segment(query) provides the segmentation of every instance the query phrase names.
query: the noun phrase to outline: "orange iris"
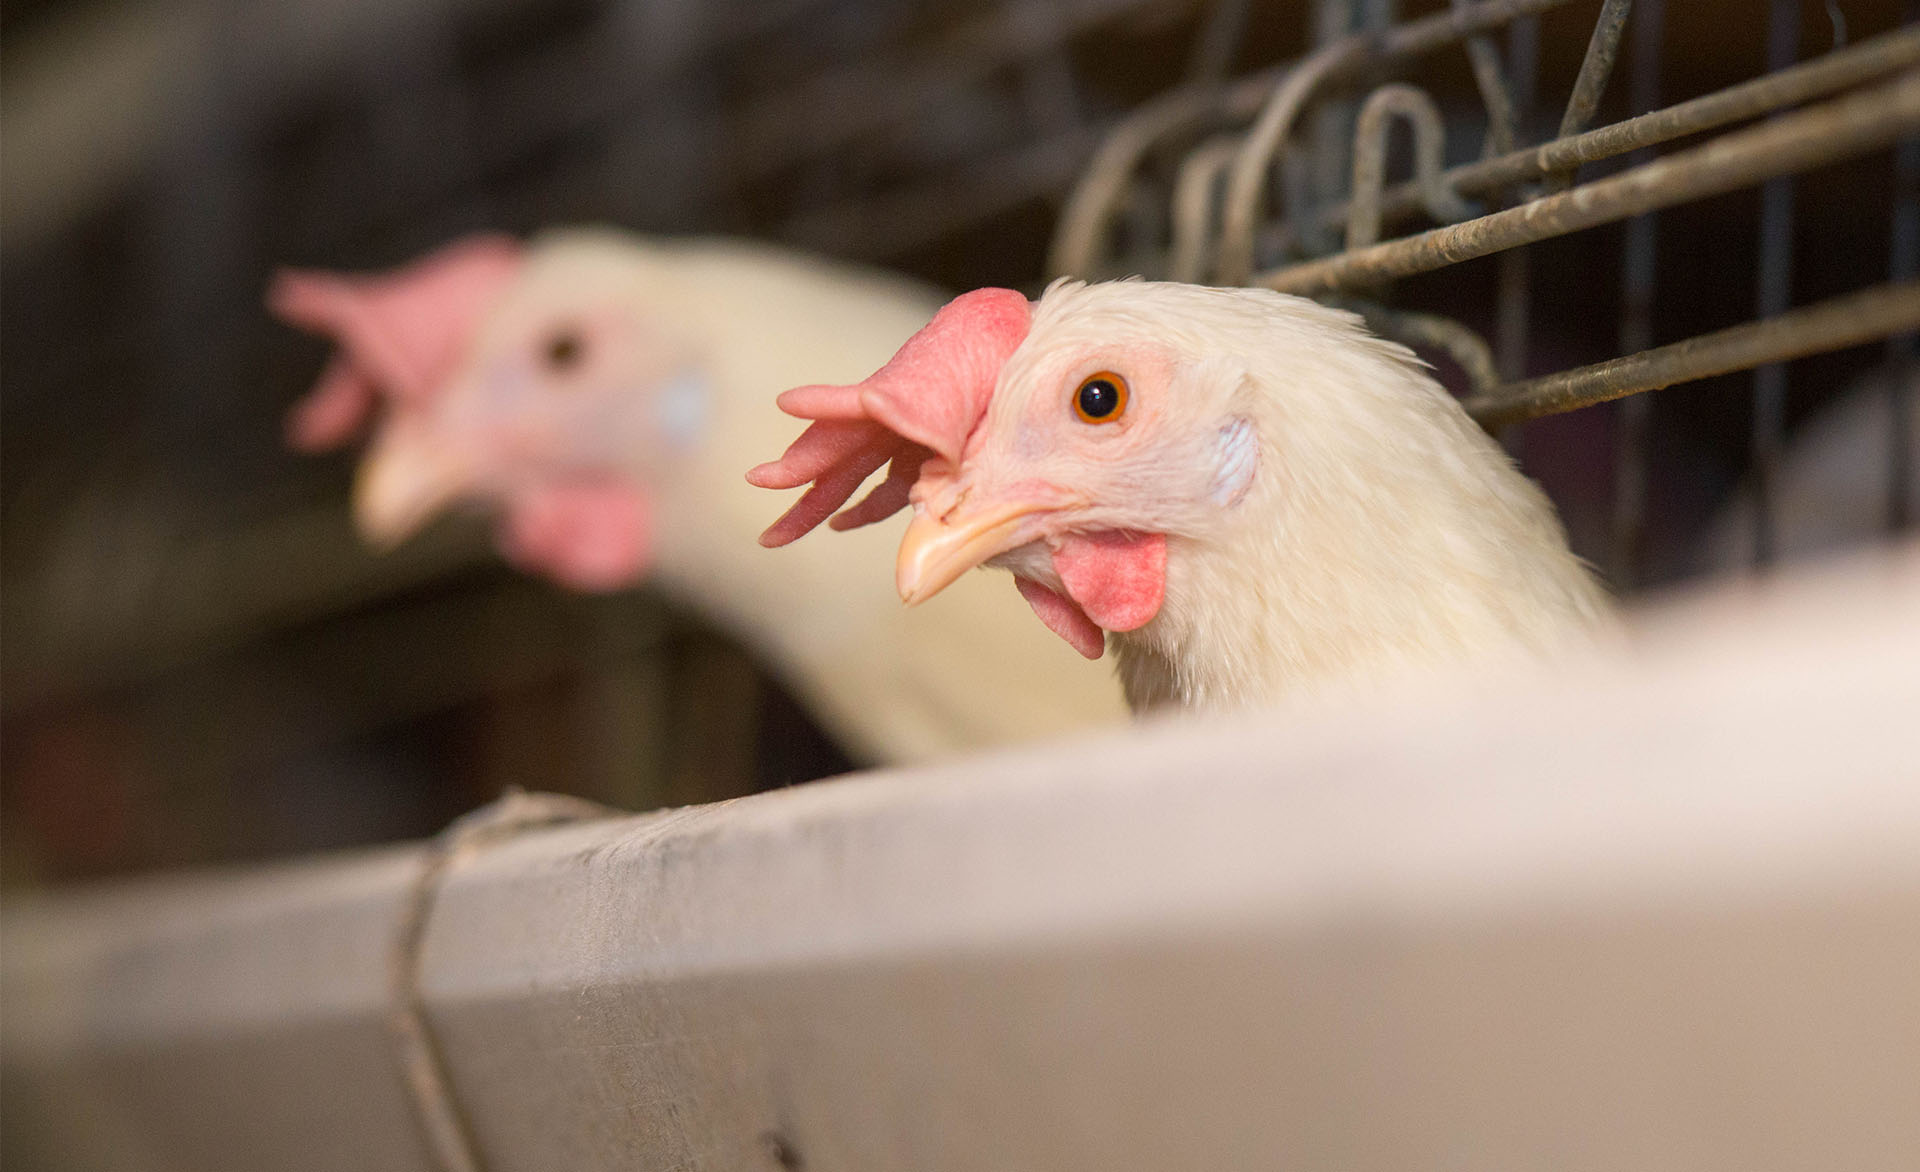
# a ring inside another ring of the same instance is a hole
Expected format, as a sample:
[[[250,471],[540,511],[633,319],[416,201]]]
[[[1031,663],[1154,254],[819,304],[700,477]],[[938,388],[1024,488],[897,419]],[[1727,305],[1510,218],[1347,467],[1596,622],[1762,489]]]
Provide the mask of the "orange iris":
[[[1073,397],[1074,410],[1079,419],[1090,424],[1112,423],[1124,416],[1130,396],[1130,390],[1125,377],[1115,372],[1103,371],[1089,376],[1080,383]]]

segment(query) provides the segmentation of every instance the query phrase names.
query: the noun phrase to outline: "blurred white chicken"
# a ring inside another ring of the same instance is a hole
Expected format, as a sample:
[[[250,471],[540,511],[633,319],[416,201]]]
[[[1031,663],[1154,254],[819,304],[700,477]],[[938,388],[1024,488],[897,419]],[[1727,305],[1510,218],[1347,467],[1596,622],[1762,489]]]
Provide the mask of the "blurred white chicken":
[[[982,562],[1006,567],[1042,621],[1090,658],[1112,643],[1132,706],[1239,707],[1374,683],[1398,672],[1498,654],[1544,655],[1608,622],[1611,604],[1587,567],[1570,552],[1551,504],[1404,347],[1369,335],[1354,315],[1269,291],[1130,281],[1104,284],[1056,283],[1036,304],[1009,290],[977,290],[950,303],[880,371],[859,385],[801,387],[780,398],[789,413],[816,421],[783,457],[748,474],[762,488],[814,487],[762,540],[786,544],[831,515],[884,462],[894,471],[865,501],[833,519],[834,529],[864,525],[912,502],[914,515],[897,554],[897,589],[909,604],[930,597]]]
[[[356,489],[355,516],[370,541],[400,541],[444,506],[465,501],[496,511],[501,548],[515,563],[581,589],[614,589],[646,576],[756,649],[852,753],[877,762],[908,762],[1124,718],[1120,689],[1109,673],[1079,660],[1021,619],[1019,603],[987,579],[967,584],[950,608],[907,612],[869,567],[894,541],[876,532],[857,547],[820,544],[801,557],[775,557],[755,544],[761,498],[739,478],[750,453],[777,446],[787,425],[772,398],[796,373],[855,378],[886,358],[939,304],[931,291],[897,278],[741,242],[643,240],[606,229],[548,233],[524,248],[503,236],[468,239],[392,275],[355,277],[309,272],[283,273],[270,298],[283,318],[340,340],[343,351],[288,421],[291,441],[307,450],[338,446],[378,417]]]
[[[1912,401],[1920,402],[1920,365],[1908,363],[1877,370],[1857,382],[1793,436],[1779,467],[1771,506],[1775,557],[1783,563],[1826,558],[1855,547],[1892,539],[1888,521],[1892,487],[1890,476],[1898,428],[1905,427],[1904,451],[1920,454],[1920,410],[1892,411],[1890,395],[1901,384]],[[1717,514],[1690,560],[1689,572],[1731,572],[1752,567],[1756,504],[1754,483],[1748,482]],[[1920,518],[1920,476],[1909,476],[1902,487],[1905,501],[1902,513],[1910,525]]]

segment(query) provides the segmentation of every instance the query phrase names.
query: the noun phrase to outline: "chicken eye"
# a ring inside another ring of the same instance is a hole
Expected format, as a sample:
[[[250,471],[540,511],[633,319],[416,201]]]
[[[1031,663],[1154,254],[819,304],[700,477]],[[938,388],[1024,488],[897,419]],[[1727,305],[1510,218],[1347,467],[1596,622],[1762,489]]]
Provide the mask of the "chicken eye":
[[[551,371],[563,373],[577,367],[584,356],[585,342],[575,329],[567,328],[556,332],[548,338],[544,345],[542,354],[546,365]]]
[[[1076,414],[1082,421],[1090,423],[1108,423],[1116,421],[1125,413],[1129,398],[1128,384],[1123,376],[1112,372],[1099,372],[1085,379],[1077,389],[1073,401]]]

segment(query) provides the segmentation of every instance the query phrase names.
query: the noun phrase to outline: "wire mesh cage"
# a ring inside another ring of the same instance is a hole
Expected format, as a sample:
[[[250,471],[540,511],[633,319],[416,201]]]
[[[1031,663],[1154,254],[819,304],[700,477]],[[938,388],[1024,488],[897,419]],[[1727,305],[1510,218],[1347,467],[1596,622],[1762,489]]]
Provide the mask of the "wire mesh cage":
[[[1844,13],[1829,5],[1833,42],[1829,51],[1800,61],[1802,5],[1784,0],[1766,9],[1766,73],[1660,107],[1663,4],[1612,0],[1600,6],[1556,126],[1535,111],[1540,15],[1567,6],[1553,3],[1460,3],[1421,19],[1393,24],[1386,9],[1331,1],[1315,7],[1320,46],[1297,63],[1230,84],[1186,88],[1154,100],[1106,138],[1064,212],[1049,261],[1056,272],[1093,275],[1143,271],[1177,280],[1261,285],[1284,292],[1349,299],[1377,331],[1443,356],[1465,377],[1468,411],[1495,429],[1622,398],[1613,445],[1614,484],[1607,563],[1618,586],[1634,585],[1645,518],[1650,403],[1631,395],[1734,371],[1755,370],[1749,446],[1753,474],[1752,559],[1763,566],[1776,557],[1774,505],[1784,446],[1787,360],[1888,338],[1887,363],[1909,364],[1920,305],[1915,273],[1915,126],[1920,33],[1908,26],[1848,46]],[[1763,190],[1754,240],[1756,320],[1655,346],[1656,213],[1756,184]],[[1793,308],[1794,173],[1886,151],[1895,145],[1891,196],[1880,206],[1887,241],[1875,284]],[[1588,281],[1618,285],[1618,358],[1530,376],[1531,274],[1525,246],[1624,221],[1616,272],[1588,272]],[[1498,256],[1492,330],[1478,331],[1455,316],[1391,309],[1381,297],[1396,281]],[[1887,377],[1881,512],[1890,533],[1912,523],[1914,490],[1910,379],[1902,372]],[[1178,159],[1148,220],[1164,219],[1165,231],[1134,232],[1119,256],[1105,256],[1106,232],[1130,197],[1143,195],[1139,174],[1157,148],[1202,139]],[[1480,109],[1450,120],[1429,91],[1390,76],[1413,72],[1427,55],[1459,54],[1470,69]],[[1634,14],[1628,117],[1594,126],[1628,31]],[[1411,130],[1410,179],[1386,187],[1391,129],[1397,120]],[[1448,166],[1448,145],[1478,138],[1479,156]],[[1625,159],[1627,166],[1575,183],[1579,169]],[[1684,147],[1655,159],[1652,148],[1684,141]]]

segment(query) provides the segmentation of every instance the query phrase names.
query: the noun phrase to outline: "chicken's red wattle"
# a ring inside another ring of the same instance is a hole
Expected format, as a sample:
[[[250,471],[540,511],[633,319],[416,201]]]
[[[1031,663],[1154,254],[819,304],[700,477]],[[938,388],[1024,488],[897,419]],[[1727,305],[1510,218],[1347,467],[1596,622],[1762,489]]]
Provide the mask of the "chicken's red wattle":
[[[1053,565],[1071,597],[1094,623],[1105,630],[1123,632],[1137,629],[1156,617],[1164,598],[1166,570],[1166,540],[1163,535],[1108,531],[1066,536],[1058,541],[1052,556]]]
[[[1043,624],[1088,659],[1099,659],[1104,651],[1104,632],[1079,605],[1043,584],[1024,577],[1015,576],[1016,587]]]
[[[522,490],[506,500],[497,539],[503,556],[521,568],[550,575],[566,586],[591,593],[630,587],[644,575],[651,547],[651,510],[645,495],[627,480],[617,477],[588,477]]]
[[[1043,624],[1090,660],[1103,655],[1105,631],[1132,631],[1154,619],[1165,597],[1166,542],[1163,535],[1114,532],[1069,535],[1056,541],[1051,561],[1068,593],[1064,595],[1028,578],[1016,577],[1017,588]]]

